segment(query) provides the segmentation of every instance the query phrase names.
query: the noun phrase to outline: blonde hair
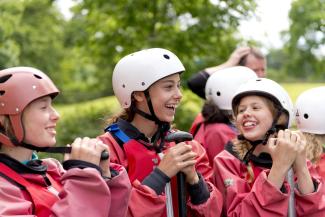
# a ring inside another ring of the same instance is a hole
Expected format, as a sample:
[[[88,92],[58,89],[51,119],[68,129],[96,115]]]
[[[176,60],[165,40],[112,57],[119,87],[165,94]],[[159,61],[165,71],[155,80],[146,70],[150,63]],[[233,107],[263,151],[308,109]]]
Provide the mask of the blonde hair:
[[[305,137],[307,144],[306,150],[307,152],[307,157],[312,163],[317,164],[319,161],[323,152],[323,146],[325,143],[325,134],[322,134],[322,135],[310,133],[302,132]]]
[[[233,145],[233,149],[239,158],[239,159],[243,161],[245,156],[249,150],[253,147],[247,140],[240,140],[236,138],[232,140]],[[273,119],[277,116],[278,108],[274,102],[270,99],[266,97],[260,96],[262,100],[266,103],[272,114]],[[287,113],[282,112],[276,124],[279,125],[285,126],[289,119],[289,117]],[[254,182],[255,179],[253,170],[252,165],[249,161],[247,165],[248,178],[248,182],[250,183]],[[237,116],[239,103],[234,108],[234,115]]]

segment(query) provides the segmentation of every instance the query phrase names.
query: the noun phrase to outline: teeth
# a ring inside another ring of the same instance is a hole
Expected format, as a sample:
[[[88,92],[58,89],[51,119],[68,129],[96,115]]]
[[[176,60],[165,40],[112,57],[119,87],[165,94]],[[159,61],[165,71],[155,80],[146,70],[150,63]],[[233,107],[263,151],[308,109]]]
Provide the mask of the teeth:
[[[254,122],[245,122],[243,125],[246,127],[252,126],[256,126],[256,123]]]
[[[173,109],[174,109],[178,106],[174,105],[166,105],[166,107]]]

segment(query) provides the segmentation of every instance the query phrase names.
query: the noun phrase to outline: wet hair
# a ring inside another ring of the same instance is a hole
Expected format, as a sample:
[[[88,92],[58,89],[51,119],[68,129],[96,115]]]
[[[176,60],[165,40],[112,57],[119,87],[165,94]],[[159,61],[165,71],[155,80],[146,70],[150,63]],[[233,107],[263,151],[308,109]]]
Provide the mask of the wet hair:
[[[246,140],[239,140],[238,138],[234,138],[232,141],[233,145],[233,149],[235,153],[236,153],[240,160],[243,160],[246,154],[252,147],[252,145]],[[267,106],[271,111],[273,119],[274,118],[275,118],[278,111],[279,107],[275,102],[270,99],[266,97],[259,96],[265,102],[266,102]],[[277,122],[277,125],[280,125],[285,126],[289,119],[288,113],[282,112]],[[247,166],[248,178],[248,182],[251,183],[255,180],[254,173],[251,165],[250,162]],[[239,103],[235,106],[234,111],[235,116],[237,116]]]
[[[230,124],[231,122],[230,117],[231,119],[231,114],[229,115],[227,111],[221,110],[220,110],[218,106],[213,103],[212,101],[208,100],[204,102],[204,104],[201,111],[203,118],[204,116],[205,123],[221,123]]]
[[[307,154],[307,157],[312,163],[317,164],[319,161],[323,152],[323,146],[325,143],[325,134],[317,134],[302,132],[306,140],[307,144],[306,150]]]
[[[242,66],[246,66],[247,61],[247,57],[250,55],[253,55],[255,58],[260,59],[265,59],[265,57],[262,53],[261,51],[254,47],[251,47],[250,52],[246,55],[242,57],[239,61],[238,65]]]

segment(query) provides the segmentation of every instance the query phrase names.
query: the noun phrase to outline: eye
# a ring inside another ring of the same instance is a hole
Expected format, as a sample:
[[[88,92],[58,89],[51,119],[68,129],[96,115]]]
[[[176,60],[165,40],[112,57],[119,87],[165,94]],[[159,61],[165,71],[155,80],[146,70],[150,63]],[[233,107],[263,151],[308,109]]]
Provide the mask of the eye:
[[[242,113],[246,110],[244,108],[238,108],[238,113]]]

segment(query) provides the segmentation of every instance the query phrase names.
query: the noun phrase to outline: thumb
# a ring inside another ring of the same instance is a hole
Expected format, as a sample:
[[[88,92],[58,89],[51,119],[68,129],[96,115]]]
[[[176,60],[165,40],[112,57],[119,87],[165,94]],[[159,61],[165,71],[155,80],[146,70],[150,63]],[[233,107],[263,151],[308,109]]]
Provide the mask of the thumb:
[[[277,138],[269,138],[267,143],[266,145],[266,149],[270,154],[273,153],[273,152],[276,147]]]

